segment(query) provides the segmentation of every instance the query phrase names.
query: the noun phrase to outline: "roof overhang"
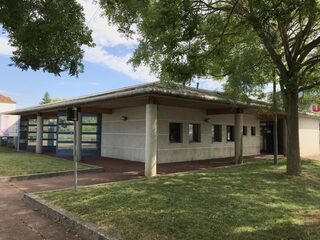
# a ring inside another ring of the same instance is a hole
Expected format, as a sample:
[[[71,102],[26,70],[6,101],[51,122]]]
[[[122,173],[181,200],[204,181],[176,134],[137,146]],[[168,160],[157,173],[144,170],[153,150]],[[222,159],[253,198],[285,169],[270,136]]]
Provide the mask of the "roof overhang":
[[[44,112],[49,112],[63,110],[69,107],[92,107],[96,106],[103,107],[110,109],[114,108],[125,107],[131,101],[141,105],[147,103],[151,98],[155,98],[161,104],[167,105],[172,105],[172,102],[178,103],[187,102],[187,106],[192,105],[195,107],[200,106],[209,109],[212,107],[226,107],[252,109],[270,106],[267,103],[259,101],[253,101],[250,103],[237,102],[230,99],[220,93],[188,87],[169,87],[166,85],[159,83],[151,83],[112,91],[89,95],[77,98],[66,100],[59,102],[18,109],[13,111],[6,112],[6,114],[17,115],[23,115],[36,114]]]

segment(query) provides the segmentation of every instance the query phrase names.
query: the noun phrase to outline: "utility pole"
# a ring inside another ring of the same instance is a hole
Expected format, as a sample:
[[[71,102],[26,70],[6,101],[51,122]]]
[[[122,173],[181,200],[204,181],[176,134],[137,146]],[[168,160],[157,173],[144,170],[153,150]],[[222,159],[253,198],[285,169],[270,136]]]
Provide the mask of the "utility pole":
[[[276,88],[276,74],[274,74],[273,87],[273,112],[274,110],[273,117],[273,139],[274,157],[274,164],[277,165],[278,163],[278,124],[277,109],[277,105]]]
[[[69,121],[73,121],[74,127],[74,132],[73,151],[73,156],[74,174],[74,190],[77,191],[78,185],[77,187],[78,178],[77,174],[78,168],[78,150],[79,152],[77,141],[78,143],[78,128],[77,126],[79,109],[76,107],[72,107],[74,108],[68,108],[67,111],[67,120]]]

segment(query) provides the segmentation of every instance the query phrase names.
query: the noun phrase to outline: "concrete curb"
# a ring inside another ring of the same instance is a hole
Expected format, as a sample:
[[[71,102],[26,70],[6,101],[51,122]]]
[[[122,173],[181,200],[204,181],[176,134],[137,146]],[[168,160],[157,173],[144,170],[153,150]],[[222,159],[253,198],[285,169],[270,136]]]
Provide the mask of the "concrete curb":
[[[38,211],[43,214],[47,217],[54,221],[62,224],[65,228],[78,235],[82,238],[90,240],[92,239],[101,240],[117,240],[117,239],[104,231],[100,230],[92,224],[82,220],[70,213],[60,208],[49,203],[38,196],[29,192],[28,194],[24,194],[23,200],[25,204],[32,208],[33,210]]]
[[[48,178],[52,177],[61,176],[71,175],[74,173],[73,170],[66,170],[68,171],[49,172],[45,173],[41,173],[26,175],[10,176],[4,177],[0,177],[0,182],[8,182],[19,181],[37,179],[44,178]],[[92,167],[94,168],[84,169],[78,170],[78,174],[103,172],[106,170],[102,167]]]

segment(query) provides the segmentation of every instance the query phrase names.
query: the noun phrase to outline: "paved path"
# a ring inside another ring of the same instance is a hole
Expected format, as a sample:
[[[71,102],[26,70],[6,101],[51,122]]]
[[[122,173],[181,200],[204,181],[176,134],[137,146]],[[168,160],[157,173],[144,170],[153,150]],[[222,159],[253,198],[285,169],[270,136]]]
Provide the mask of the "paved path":
[[[63,188],[72,187],[73,181],[73,176],[62,176],[60,177],[48,178],[44,179],[30,180],[8,183],[0,183],[0,240],[41,240],[45,239],[49,240],[61,240],[65,239],[76,240],[80,238],[66,231],[63,226],[48,219],[39,213],[32,210],[25,205],[22,201],[23,194],[27,192],[33,192]],[[97,173],[83,174],[79,175],[79,185],[85,185],[129,179],[138,177],[133,171],[132,173]]]

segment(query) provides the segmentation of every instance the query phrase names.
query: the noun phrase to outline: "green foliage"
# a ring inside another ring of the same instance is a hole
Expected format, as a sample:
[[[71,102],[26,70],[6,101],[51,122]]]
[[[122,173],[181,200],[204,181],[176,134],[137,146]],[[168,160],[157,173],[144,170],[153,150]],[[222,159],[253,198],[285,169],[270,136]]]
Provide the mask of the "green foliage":
[[[57,102],[62,101],[63,99],[59,97],[51,98],[49,93],[50,92],[46,91],[40,103],[41,104],[45,104]]]
[[[275,71],[278,75],[284,96],[291,91],[298,91],[320,85],[319,78],[320,74],[318,66],[320,61],[319,53],[319,2],[313,0],[259,1],[261,0],[235,1],[167,0],[158,1],[148,0],[130,0],[126,1],[106,0],[99,0],[110,21],[118,25],[120,31],[124,33],[129,37],[134,33],[139,34],[139,45],[130,61],[135,66],[142,64],[148,64],[154,72],[158,73],[161,80],[168,82],[187,83],[196,77],[210,77],[214,79],[227,79],[226,90],[234,95],[260,95],[266,84],[273,81]]]
[[[117,239],[144,239],[153,240],[157,239],[192,240],[196,239],[237,240],[257,239],[262,240],[278,239],[307,240],[315,240],[320,238],[320,166],[318,161],[305,161],[303,176],[293,178],[283,174],[284,160],[276,166],[269,160],[241,166],[207,170],[154,178],[119,182],[82,188],[77,191],[67,190],[39,193],[41,197],[53,204],[59,206],[85,220],[94,223],[98,227],[114,234]]]
[[[75,0],[0,0],[0,23],[9,35],[9,44],[16,49],[11,58],[14,66],[21,68],[23,70],[31,69],[36,70],[42,69],[44,71],[58,75],[62,72],[67,71],[71,75],[77,75],[84,70],[81,62],[83,57],[83,46],[93,46],[91,35],[91,31],[85,25],[85,20],[82,6]]]
[[[306,112],[310,112],[310,108],[311,104],[319,104],[320,106],[320,92],[319,90],[315,90],[313,91],[308,91],[304,92],[304,93],[300,100],[299,107],[300,111]]]

